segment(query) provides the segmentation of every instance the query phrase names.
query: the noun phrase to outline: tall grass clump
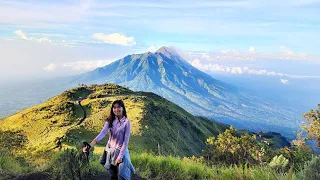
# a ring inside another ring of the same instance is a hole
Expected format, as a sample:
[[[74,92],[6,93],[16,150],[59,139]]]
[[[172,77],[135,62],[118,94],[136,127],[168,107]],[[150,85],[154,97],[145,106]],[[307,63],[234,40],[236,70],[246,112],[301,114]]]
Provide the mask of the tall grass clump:
[[[313,156],[312,159],[304,164],[304,168],[298,173],[298,179],[305,180],[316,180],[320,179],[320,156]]]
[[[180,180],[189,179],[213,179],[214,175],[213,171],[205,165],[200,163],[182,160],[176,157],[168,156],[167,157],[163,156],[156,156],[144,153],[139,155],[135,155],[131,157],[132,162],[135,167],[138,174],[142,177],[148,179],[182,179]]]
[[[151,154],[143,153],[144,154],[134,155],[131,157],[133,165],[134,165],[139,176],[148,179],[201,179],[224,180],[235,180],[233,179],[242,180],[290,180],[295,179],[295,175],[292,167],[289,171],[281,171],[279,172],[275,169],[267,165],[257,166],[251,166],[250,164],[230,165],[217,165],[209,166],[201,162],[201,158],[185,158],[181,159],[176,157],[168,156],[155,156]]]

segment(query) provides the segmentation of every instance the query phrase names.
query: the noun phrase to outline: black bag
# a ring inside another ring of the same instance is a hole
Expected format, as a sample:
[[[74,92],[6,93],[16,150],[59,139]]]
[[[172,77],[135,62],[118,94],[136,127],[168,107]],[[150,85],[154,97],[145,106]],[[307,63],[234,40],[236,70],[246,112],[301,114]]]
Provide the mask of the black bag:
[[[106,163],[106,153],[105,149],[101,158],[100,157],[100,162],[99,162],[103,167]]]

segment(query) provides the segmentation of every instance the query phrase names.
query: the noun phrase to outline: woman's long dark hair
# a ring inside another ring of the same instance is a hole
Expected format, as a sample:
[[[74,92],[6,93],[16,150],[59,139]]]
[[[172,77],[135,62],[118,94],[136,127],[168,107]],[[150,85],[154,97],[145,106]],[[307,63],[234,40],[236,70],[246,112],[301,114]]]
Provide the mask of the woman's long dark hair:
[[[113,111],[113,108],[115,104],[117,104],[121,107],[123,108],[123,116],[127,117],[126,109],[124,104],[122,100],[117,100],[113,102],[111,108],[110,113],[107,119],[107,122],[109,122],[109,128],[112,128],[114,119],[115,119],[115,115]]]

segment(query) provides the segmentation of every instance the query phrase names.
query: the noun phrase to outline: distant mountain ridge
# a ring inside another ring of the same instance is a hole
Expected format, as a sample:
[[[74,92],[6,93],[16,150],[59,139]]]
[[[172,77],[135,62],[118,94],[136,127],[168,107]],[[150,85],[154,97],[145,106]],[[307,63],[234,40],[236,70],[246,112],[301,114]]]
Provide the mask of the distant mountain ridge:
[[[262,131],[274,130],[285,134],[288,136],[293,136],[292,130],[295,130],[295,125],[292,119],[301,116],[292,112],[260,100],[245,93],[233,86],[220,81],[210,76],[194,67],[181,57],[174,49],[166,47],[162,47],[154,53],[148,52],[141,54],[137,54],[129,55],[104,67],[98,68],[93,71],[80,75],[74,78],[73,82],[90,84],[95,83],[99,84],[108,83],[114,83],[128,87],[133,90],[138,91],[147,91],[155,93],[177,104],[193,114],[212,118],[238,127],[256,131],[264,130]]]

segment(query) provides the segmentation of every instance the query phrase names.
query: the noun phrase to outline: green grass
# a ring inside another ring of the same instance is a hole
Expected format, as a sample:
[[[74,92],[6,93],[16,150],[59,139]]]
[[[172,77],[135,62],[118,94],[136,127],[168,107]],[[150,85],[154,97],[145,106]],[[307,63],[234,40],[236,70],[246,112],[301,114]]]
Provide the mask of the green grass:
[[[192,160],[188,158],[181,159],[181,158],[170,156],[156,156],[152,154],[145,153],[137,154],[131,153],[131,160],[135,168],[137,176],[147,179],[169,179],[186,180],[201,179],[224,180],[286,180],[297,179],[295,174],[291,169],[287,172],[279,172],[267,166],[260,166],[262,167],[254,166],[250,167],[246,165],[234,166],[216,166],[208,167],[206,164]],[[41,172],[50,173],[52,177],[60,177],[64,174],[68,174],[66,167],[69,160],[61,162],[58,166],[55,164],[60,157],[65,157],[67,151],[54,153],[52,157],[51,155],[50,161],[45,162],[42,166],[29,166],[12,156],[0,156],[0,173],[1,177],[21,177],[29,174]],[[96,176],[102,173],[107,173],[105,169],[99,163],[100,155],[94,154],[90,156],[90,161],[89,166],[83,165],[81,172],[82,176],[88,176],[89,171],[92,176]],[[69,150],[67,154],[70,154],[71,151]]]
[[[12,176],[18,176],[24,174],[33,170],[25,160],[23,157],[15,157],[7,153],[1,152],[0,153],[0,180],[1,178],[5,179],[9,179]]]
[[[181,159],[175,157],[169,156],[168,157],[162,156],[156,156],[149,154],[143,153],[143,154],[132,156],[132,162],[135,167],[138,174],[142,177],[148,179],[211,179],[214,177],[214,173],[209,168],[202,164],[198,163],[182,161]]]
[[[268,166],[264,166],[260,167],[256,166],[249,167],[245,165],[237,166],[215,166],[209,167],[202,163],[193,161],[189,159],[181,159],[176,157],[168,156],[155,156],[151,154],[142,153],[144,154],[136,155],[131,157],[133,163],[136,169],[138,174],[142,177],[148,179],[209,179],[218,180],[235,180],[233,179],[242,180],[288,180],[295,179],[295,174],[291,171],[283,173],[277,172]]]

